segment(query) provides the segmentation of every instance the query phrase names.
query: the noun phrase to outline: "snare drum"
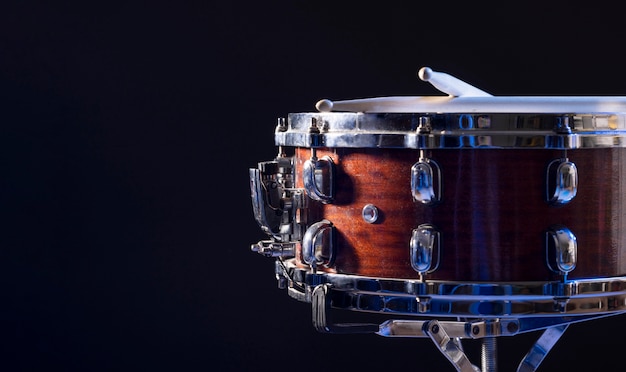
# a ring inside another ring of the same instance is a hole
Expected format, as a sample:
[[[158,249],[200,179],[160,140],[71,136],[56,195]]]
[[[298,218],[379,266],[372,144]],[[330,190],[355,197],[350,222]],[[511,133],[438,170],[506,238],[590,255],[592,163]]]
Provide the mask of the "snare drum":
[[[626,270],[626,213],[622,201],[626,192],[626,151],[616,130],[624,125],[624,118],[615,116],[504,114],[453,115],[334,113],[290,114],[287,128],[277,130],[278,145],[294,148],[295,188],[304,188],[312,172],[314,178],[307,216],[309,220],[325,220],[335,231],[332,253],[325,248],[306,248],[309,255],[332,256],[332,260],[320,258],[316,268],[323,271],[374,277],[472,281],[550,281],[566,275],[570,278],[591,278],[624,275]],[[313,260],[298,251],[296,257],[299,265],[309,266]],[[567,121],[571,133],[557,134],[553,128]],[[311,122],[320,129],[320,133],[310,133]],[[332,191],[324,191],[324,185],[332,183]]]
[[[458,369],[469,363],[452,338],[480,338],[493,342],[493,337],[546,329],[520,366],[536,368],[570,323],[626,312],[626,202],[626,97],[494,97],[449,76],[423,69],[425,80],[435,77],[434,86],[452,87],[448,97],[387,97],[334,102],[318,101],[318,112],[294,113],[279,121],[274,134],[279,156],[249,170],[254,217],[270,239],[258,242],[251,249],[264,255],[277,258],[275,271],[280,287],[299,300],[312,303],[314,327],[323,332],[376,332],[384,336],[429,337]],[[333,324],[329,317],[330,308],[386,314],[392,318],[381,324]],[[408,315],[432,320],[394,320],[395,315]]]
[[[454,316],[535,316],[626,311],[626,183],[621,181],[626,177],[626,97],[494,97],[471,90],[470,97],[388,97],[334,102],[318,101],[318,112],[291,114],[278,122],[274,136],[280,155],[250,171],[254,214],[261,228],[272,237],[253,246],[254,251],[278,258],[277,275],[296,297],[308,302],[316,284],[325,283],[350,298],[336,302],[337,306],[355,310]],[[415,298],[430,305],[415,307]]]

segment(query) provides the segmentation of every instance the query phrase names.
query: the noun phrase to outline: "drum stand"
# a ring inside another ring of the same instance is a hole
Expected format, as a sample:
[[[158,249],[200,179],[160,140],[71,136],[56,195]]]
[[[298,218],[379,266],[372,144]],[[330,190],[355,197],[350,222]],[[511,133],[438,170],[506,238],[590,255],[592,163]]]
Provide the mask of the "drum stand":
[[[420,330],[415,330],[414,337],[420,337],[419,333],[425,334],[421,337],[429,337],[442,354],[447,358],[458,371],[474,371],[493,372],[497,371],[497,335],[481,336],[481,369],[472,364],[463,349],[461,342],[462,338],[477,338],[482,332],[482,328],[476,323],[487,323],[485,322],[443,322],[436,320],[428,321],[415,321],[409,328],[422,326]],[[567,324],[546,328],[519,365],[517,371],[522,372],[535,371],[551,349],[560,338],[570,324]],[[491,321],[492,324],[485,324],[488,328],[497,329],[499,321]],[[384,323],[381,327],[381,332],[391,325]],[[397,321],[388,321],[392,324]],[[467,334],[469,329],[472,335]],[[511,326],[515,323],[507,323]]]
[[[388,320],[381,324],[359,323],[333,323],[331,313],[331,287],[327,284],[321,284],[314,287],[311,297],[312,309],[312,323],[316,330],[323,333],[374,333],[386,337],[399,337],[430,338],[436,347],[459,372],[497,372],[497,338],[501,336],[513,336],[527,331],[543,330],[541,335],[526,354],[518,366],[517,372],[535,371],[571,323],[600,318],[616,314],[607,314],[576,317],[539,317],[495,319],[445,321],[436,319],[428,320]],[[465,353],[461,341],[464,339],[481,339],[481,369],[473,364]]]

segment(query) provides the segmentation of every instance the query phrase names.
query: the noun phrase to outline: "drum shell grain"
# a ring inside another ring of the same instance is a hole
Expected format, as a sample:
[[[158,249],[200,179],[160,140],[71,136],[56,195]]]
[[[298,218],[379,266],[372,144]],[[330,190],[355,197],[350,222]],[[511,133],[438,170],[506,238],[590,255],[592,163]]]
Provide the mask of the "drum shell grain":
[[[493,282],[558,280],[561,276],[551,271],[546,262],[546,230],[554,225],[564,225],[574,233],[578,243],[576,268],[567,275],[570,279],[618,276],[626,274],[626,215],[623,202],[626,186],[622,181],[626,175],[626,148],[589,148],[570,150],[540,149],[435,149],[426,151],[425,156],[439,164],[442,176],[442,200],[432,207],[413,200],[410,187],[411,167],[420,159],[420,151],[412,149],[342,148],[322,148],[317,150],[317,157],[330,156],[336,166],[336,195],[333,204],[324,204],[311,200],[307,216],[311,223],[323,219],[330,220],[336,229],[336,256],[333,266],[321,270],[364,276],[411,279],[420,277],[410,264],[409,243],[413,229],[422,224],[433,224],[441,234],[439,266],[424,277],[431,280]],[[555,207],[546,202],[546,170],[549,163],[566,155],[578,168],[579,182],[577,196],[566,205]],[[296,187],[302,187],[302,165],[311,155],[309,148],[295,148]],[[379,219],[374,223],[366,223],[361,216],[362,207],[371,203],[379,209]]]

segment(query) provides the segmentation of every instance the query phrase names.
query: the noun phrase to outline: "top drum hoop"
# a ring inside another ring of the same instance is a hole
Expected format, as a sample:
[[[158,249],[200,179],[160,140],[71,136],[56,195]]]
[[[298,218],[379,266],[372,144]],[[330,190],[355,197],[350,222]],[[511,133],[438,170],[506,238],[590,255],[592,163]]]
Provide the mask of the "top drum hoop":
[[[472,148],[509,148],[568,149],[610,147],[626,147],[626,114],[555,114],[471,113],[445,114],[399,113],[323,112],[325,113],[290,113],[286,124],[280,121],[275,133],[275,143],[279,146],[306,147],[353,148],[404,148],[413,149]]]

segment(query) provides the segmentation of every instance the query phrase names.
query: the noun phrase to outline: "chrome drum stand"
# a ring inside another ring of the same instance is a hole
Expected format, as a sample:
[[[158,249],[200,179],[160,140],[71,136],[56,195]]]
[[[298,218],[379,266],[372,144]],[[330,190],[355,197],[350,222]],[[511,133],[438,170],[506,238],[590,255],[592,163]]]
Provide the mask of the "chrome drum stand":
[[[626,313],[626,277],[603,279],[578,280],[558,283],[474,283],[423,281],[371,278],[349,275],[322,273],[296,267],[292,260],[277,259],[276,264],[276,277],[280,288],[287,290],[290,296],[300,301],[312,303],[312,324],[317,331],[324,333],[374,333],[385,337],[428,338],[458,371],[497,371],[497,342],[499,337],[515,336],[527,332],[538,331],[542,333],[518,365],[517,371],[535,371],[571,324]],[[381,323],[338,323],[333,320],[333,311],[339,309],[382,314],[391,318]],[[472,363],[463,349],[462,340],[481,340],[480,368]],[[393,319],[394,317],[409,316],[410,319]]]

